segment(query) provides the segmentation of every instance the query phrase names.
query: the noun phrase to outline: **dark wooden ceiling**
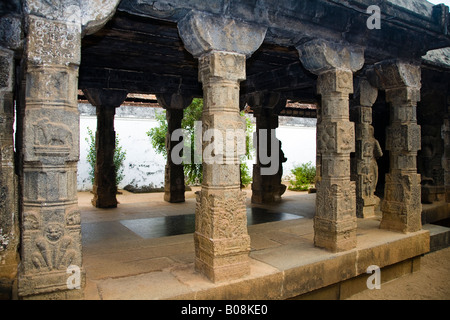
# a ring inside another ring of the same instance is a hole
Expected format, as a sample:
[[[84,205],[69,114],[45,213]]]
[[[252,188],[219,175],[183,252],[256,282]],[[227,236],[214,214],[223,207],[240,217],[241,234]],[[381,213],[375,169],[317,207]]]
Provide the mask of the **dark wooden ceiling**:
[[[115,16],[105,27],[95,34],[84,37],[82,44],[82,58],[79,84],[79,88],[122,88],[137,93],[178,93],[196,96],[202,96],[201,85],[198,81],[198,62],[190,53],[186,51],[178,33],[177,27],[175,23],[138,16],[118,11]],[[284,47],[265,43],[247,61],[247,80],[241,84],[241,89],[244,94],[261,90],[284,91],[291,96],[305,91],[309,97],[313,92],[313,84],[315,77],[305,70],[300,63],[297,50],[292,47]]]

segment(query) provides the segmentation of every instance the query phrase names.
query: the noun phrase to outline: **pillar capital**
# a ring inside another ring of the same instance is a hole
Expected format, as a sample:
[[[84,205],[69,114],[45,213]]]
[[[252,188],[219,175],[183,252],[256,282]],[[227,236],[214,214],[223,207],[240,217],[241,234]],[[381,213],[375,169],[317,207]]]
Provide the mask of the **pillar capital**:
[[[90,104],[96,107],[120,107],[125,100],[127,96],[128,92],[126,90],[116,89],[102,89],[90,88],[88,89],[83,89],[83,92],[88,100]]]
[[[184,96],[179,94],[173,93],[175,94],[161,94],[157,95],[157,100],[159,105],[165,109],[172,109],[183,110],[189,106],[192,102],[193,98],[192,96]]]
[[[359,78],[356,85],[355,92],[355,96],[353,96],[357,99],[356,103],[360,106],[365,107],[372,107],[375,103],[378,97],[378,89],[371,84],[367,79],[363,78]]]
[[[198,58],[203,55],[212,51],[217,51],[232,52],[249,57],[258,49],[264,40],[267,28],[222,16],[215,15],[202,12],[192,11],[178,22],[178,27],[179,33],[187,50],[195,57]]]
[[[410,103],[414,105],[420,100],[421,78],[421,69],[419,64],[412,62],[397,60],[390,60],[377,63],[367,71],[368,79],[373,86],[386,91],[386,98],[387,102],[400,104],[405,103]]]
[[[99,0],[58,1],[26,0],[24,6],[25,12],[29,15],[35,16],[50,20],[75,24],[83,34],[90,34],[95,32],[105,25],[108,20],[113,16],[120,0],[113,0],[109,1]]]
[[[241,54],[237,53],[217,51],[213,51],[202,55],[199,59],[199,81],[203,83],[204,85],[219,80],[230,81],[238,83],[246,79],[245,56]]]
[[[421,86],[421,69],[419,64],[413,62],[398,60],[387,60],[389,61],[384,61],[374,64],[367,72],[368,78],[372,85],[383,90],[389,90],[403,87],[420,88]]]
[[[282,96],[282,94],[278,92],[266,91],[259,91],[249,95],[247,98],[247,102],[251,107],[255,114],[262,111],[260,110],[262,109],[278,110],[286,105],[286,98]]]
[[[334,70],[348,70],[352,72],[356,72],[362,68],[364,64],[364,51],[361,47],[357,47],[335,43],[319,39],[315,39],[306,43],[296,46],[299,53],[300,59],[304,67],[314,74],[319,75]]]

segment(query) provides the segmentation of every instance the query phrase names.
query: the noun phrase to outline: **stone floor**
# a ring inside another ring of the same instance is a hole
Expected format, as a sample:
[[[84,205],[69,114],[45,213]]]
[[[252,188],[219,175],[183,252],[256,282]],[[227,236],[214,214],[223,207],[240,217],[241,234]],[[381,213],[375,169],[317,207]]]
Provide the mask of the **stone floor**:
[[[79,193],[79,203],[82,214],[83,260],[86,277],[85,299],[287,299],[365,273],[367,266],[374,264],[382,267],[421,255],[429,250],[429,232],[425,230],[407,235],[378,229],[379,219],[358,220],[358,245],[356,249],[343,253],[333,254],[313,246],[313,217],[315,209],[315,194],[287,192],[278,206],[251,205],[249,196],[252,192],[247,192],[248,231],[251,237],[251,274],[240,280],[214,284],[193,270],[194,248],[193,235],[195,203],[194,190],[186,193],[186,202],[181,204],[164,203],[162,194],[131,194],[125,191],[117,197],[120,203],[119,208],[103,210],[93,208],[90,203],[91,193]]]

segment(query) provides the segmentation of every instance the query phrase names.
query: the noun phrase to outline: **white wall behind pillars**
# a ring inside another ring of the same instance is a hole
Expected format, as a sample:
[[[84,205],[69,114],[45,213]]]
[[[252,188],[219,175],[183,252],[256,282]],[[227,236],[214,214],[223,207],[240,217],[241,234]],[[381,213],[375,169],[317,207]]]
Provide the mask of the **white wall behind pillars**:
[[[155,152],[146,133],[152,128],[158,125],[157,121],[154,119],[155,111],[161,113],[162,109],[143,107],[131,107],[123,106],[116,109],[115,126],[115,130],[119,137],[120,143],[122,150],[126,152],[126,158],[124,164],[124,178],[118,187],[121,188],[129,184],[139,187],[145,186],[164,187],[164,180],[165,158]],[[80,118],[80,160],[78,164],[78,177],[77,179],[79,191],[92,189],[92,184],[88,174],[90,166],[87,161],[87,157],[89,145],[86,141],[88,134],[87,128],[89,127],[95,134],[96,126],[96,121],[95,110],[89,105],[82,104],[79,108],[81,113]]]
[[[124,173],[125,177],[118,188],[122,188],[129,184],[139,188],[144,186],[163,187],[164,183],[165,158],[155,152],[146,133],[158,124],[154,117],[156,112],[163,112],[162,108],[142,107],[122,106],[116,109],[115,124],[115,131],[119,136],[121,148],[127,153],[124,165]],[[280,126],[276,129],[278,139],[282,142],[283,152],[288,160],[283,165],[284,179],[288,179],[292,169],[297,165],[310,162],[315,166],[316,156],[316,119],[307,119],[280,117]],[[95,133],[97,121],[94,108],[88,104],[80,104],[80,160],[78,164],[78,191],[92,190],[92,184],[88,173],[90,168],[87,161],[88,147],[86,140],[88,136],[87,127]],[[251,173],[255,159],[247,161]]]
[[[282,125],[280,120],[280,125],[276,132],[277,138],[281,141],[284,154],[287,160],[283,165],[283,180],[289,179],[287,176],[291,175],[291,170],[296,166],[305,163],[311,162],[314,167],[316,163],[316,127],[305,126],[301,125],[289,125],[291,126]]]

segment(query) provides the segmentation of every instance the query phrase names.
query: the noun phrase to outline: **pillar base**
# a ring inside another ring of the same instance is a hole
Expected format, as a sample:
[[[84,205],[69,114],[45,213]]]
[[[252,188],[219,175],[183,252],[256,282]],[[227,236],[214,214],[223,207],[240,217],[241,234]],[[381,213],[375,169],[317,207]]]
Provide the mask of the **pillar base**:
[[[175,191],[165,192],[164,197],[164,201],[171,203],[180,203],[185,202],[185,190],[179,190]]]
[[[91,200],[92,205],[97,208],[117,208],[117,204],[118,204],[117,200],[99,200],[94,198],[94,199]]]
[[[64,270],[53,271],[47,272],[43,272],[38,274],[20,275],[18,281],[18,293],[19,299],[28,300],[79,300],[84,298],[85,276],[85,271],[81,268],[80,279],[80,289],[69,289],[67,282],[71,274]]]
[[[361,218],[365,219],[374,217],[379,209],[380,200],[381,199],[376,196],[372,196],[372,197],[361,198],[357,199],[357,218]]]
[[[415,173],[392,173],[386,175],[385,194],[381,207],[383,213],[380,228],[395,231],[406,233],[419,231],[422,227],[421,222],[421,214],[422,210],[421,199],[421,194],[420,175]]]
[[[117,190],[109,192],[99,192],[94,185],[93,189],[94,197],[91,201],[92,205],[97,208],[116,208],[118,204],[117,197],[116,199]]]
[[[450,203],[450,186],[446,186],[445,189],[445,202]]]
[[[238,279],[250,273],[249,250],[243,250],[242,248],[250,248],[250,236],[242,236],[238,238],[213,240],[206,237],[196,232],[194,238],[196,250],[195,269],[214,283]]]
[[[397,212],[393,213],[383,212],[383,216],[382,220],[380,224],[380,229],[383,229],[398,232],[405,233],[416,232],[422,229],[421,218],[421,207],[416,211],[420,214],[414,214],[410,212],[407,214],[398,214]]]
[[[315,246],[334,252],[340,252],[350,250],[355,248],[357,244],[356,237],[356,231],[357,227],[356,218],[350,218],[346,220],[335,221],[314,217],[314,229],[315,233],[314,240]]]
[[[446,187],[442,186],[422,185],[421,188],[422,193],[421,195],[422,203],[426,203],[430,204],[431,203],[445,200],[445,188]]]

